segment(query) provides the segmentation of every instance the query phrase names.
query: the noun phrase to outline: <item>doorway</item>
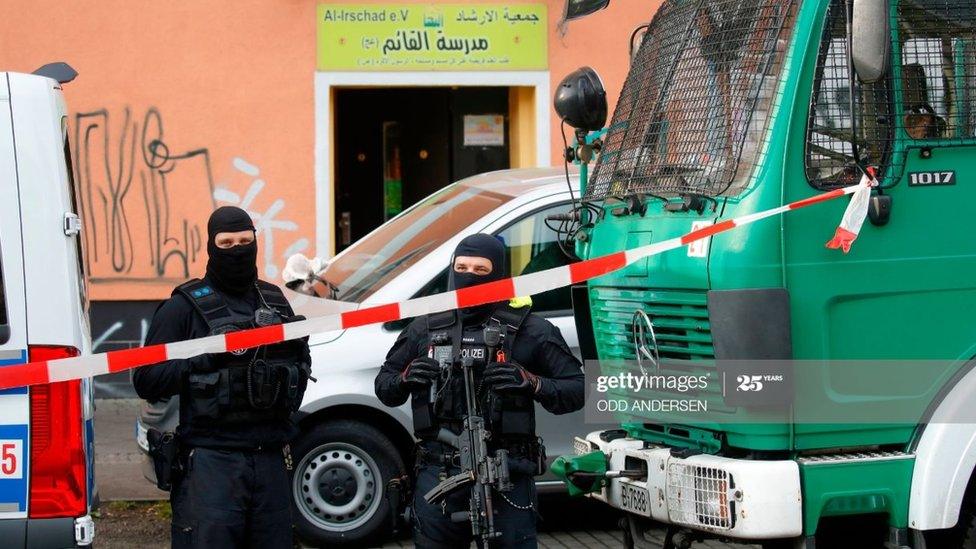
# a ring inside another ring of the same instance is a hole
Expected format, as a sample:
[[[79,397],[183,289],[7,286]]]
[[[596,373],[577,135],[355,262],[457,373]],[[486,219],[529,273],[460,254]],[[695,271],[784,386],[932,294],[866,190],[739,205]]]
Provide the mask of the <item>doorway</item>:
[[[476,174],[510,167],[510,87],[391,87],[385,88],[339,88],[334,95],[335,204],[334,249],[339,252],[389,219],[435,191],[455,181]]]

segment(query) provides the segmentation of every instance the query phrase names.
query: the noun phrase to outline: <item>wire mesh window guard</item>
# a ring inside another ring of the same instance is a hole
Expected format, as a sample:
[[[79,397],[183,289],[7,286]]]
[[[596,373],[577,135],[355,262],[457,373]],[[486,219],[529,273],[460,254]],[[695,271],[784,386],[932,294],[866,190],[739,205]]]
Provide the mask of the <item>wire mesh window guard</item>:
[[[775,0],[666,0],[655,15],[642,41],[621,94],[585,197],[592,200],[637,194],[672,196],[687,194],[708,196],[735,195],[743,190],[757,163],[785,50],[793,28],[798,1]]]
[[[976,8],[971,0],[901,0],[897,2],[896,19],[892,25],[894,39],[892,61],[887,77],[874,84],[863,84],[854,78],[852,98],[847,36],[851,0],[833,0],[827,13],[815,77],[808,128],[806,170],[808,181],[821,189],[853,184],[861,177],[857,162],[878,167],[886,185],[895,184],[903,175],[907,147],[976,144]]]
[[[822,188],[850,185],[857,182],[862,175],[858,164],[878,166],[883,177],[886,173],[892,154],[893,129],[892,104],[889,79],[885,78],[873,84],[864,84],[851,77],[851,62],[848,52],[848,27],[851,14],[851,2],[847,0],[834,0],[829,5],[820,46],[811,102],[806,159],[806,174],[811,183]]]
[[[908,138],[914,140],[934,139],[942,141],[953,141],[976,138],[976,5],[970,0],[902,0],[898,5],[898,48],[901,54],[900,78],[902,83],[903,125]]]

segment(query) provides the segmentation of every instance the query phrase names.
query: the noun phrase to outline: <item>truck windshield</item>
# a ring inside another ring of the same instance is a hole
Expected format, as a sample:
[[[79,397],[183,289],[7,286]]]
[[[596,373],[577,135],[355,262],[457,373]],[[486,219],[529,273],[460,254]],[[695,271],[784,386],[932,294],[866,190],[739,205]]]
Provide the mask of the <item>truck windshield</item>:
[[[332,262],[320,276],[338,289],[336,300],[360,302],[425,256],[438,246],[493,210],[511,200],[512,196],[463,185],[455,184],[439,191],[383,225],[354,244]]]
[[[785,50],[791,35],[799,1],[767,0],[666,0],[652,20],[627,77],[586,196],[594,200],[640,193],[667,197],[688,194],[709,196],[736,195],[744,189],[758,158]]]

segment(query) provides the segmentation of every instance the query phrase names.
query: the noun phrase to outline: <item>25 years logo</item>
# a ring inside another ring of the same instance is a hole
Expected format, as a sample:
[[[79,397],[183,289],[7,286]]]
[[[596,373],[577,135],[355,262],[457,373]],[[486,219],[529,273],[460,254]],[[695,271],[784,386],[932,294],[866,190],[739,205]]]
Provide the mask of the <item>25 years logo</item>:
[[[763,376],[759,375],[739,375],[737,378],[737,391],[761,391],[763,388],[763,384],[762,380]]]
[[[737,386],[736,391],[747,392],[758,392],[762,391],[766,383],[779,383],[784,381],[784,376],[780,375],[737,375],[736,380]]]

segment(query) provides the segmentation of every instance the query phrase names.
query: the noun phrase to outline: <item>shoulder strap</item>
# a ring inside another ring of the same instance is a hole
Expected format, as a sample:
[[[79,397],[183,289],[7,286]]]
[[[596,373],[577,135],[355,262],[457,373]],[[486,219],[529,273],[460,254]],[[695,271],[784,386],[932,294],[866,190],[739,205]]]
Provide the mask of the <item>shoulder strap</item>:
[[[531,306],[523,306],[516,309],[507,303],[503,305],[498,306],[492,314],[491,319],[500,323],[506,331],[503,347],[507,356],[511,357],[513,345],[518,332],[531,311]]]
[[[498,306],[492,314],[492,319],[496,320],[509,329],[514,334],[518,331],[531,311],[531,307],[527,306],[514,308],[507,304]]]
[[[293,311],[286,297],[279,287],[271,283],[261,280],[257,280],[257,286],[263,300],[271,307],[275,309],[284,316],[291,316]]]
[[[205,321],[211,330],[216,327],[218,321],[232,316],[222,296],[207,283],[199,279],[192,279],[174,289],[173,295],[181,294],[188,300]]]
[[[428,331],[438,330],[442,330],[450,327],[457,323],[457,317],[454,310],[446,311],[427,315],[427,321]]]

